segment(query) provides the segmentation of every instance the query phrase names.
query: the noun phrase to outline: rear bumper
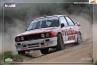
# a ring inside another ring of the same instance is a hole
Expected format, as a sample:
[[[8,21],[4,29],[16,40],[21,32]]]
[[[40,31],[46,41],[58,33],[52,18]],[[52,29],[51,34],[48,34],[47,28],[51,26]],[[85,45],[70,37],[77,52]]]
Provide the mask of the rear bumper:
[[[20,42],[16,42],[16,47],[17,51],[28,50],[39,50],[40,49],[53,47],[57,45],[57,37],[52,37],[54,38],[49,38],[41,39],[33,40]]]

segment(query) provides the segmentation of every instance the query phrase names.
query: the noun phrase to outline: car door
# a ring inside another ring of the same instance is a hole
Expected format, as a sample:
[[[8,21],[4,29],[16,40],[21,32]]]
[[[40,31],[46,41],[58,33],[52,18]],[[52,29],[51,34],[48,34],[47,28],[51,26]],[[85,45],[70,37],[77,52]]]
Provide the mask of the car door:
[[[66,20],[68,24],[68,27],[66,31],[65,31],[67,38],[66,40],[69,41],[74,41],[76,38],[76,34],[75,23],[73,22],[74,21],[69,18],[69,17],[65,17]]]
[[[63,16],[61,16],[60,19],[61,24],[64,24],[64,27],[60,28],[62,29],[63,37],[64,43],[65,45],[68,40],[67,32],[69,28],[69,26],[65,17]]]

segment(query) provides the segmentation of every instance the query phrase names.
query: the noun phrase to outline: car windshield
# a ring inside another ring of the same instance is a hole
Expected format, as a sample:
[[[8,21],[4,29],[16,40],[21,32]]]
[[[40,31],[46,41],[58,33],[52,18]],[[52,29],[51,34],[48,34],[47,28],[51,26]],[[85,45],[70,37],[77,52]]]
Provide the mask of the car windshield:
[[[39,21],[40,20],[35,21],[37,20],[30,22],[32,23],[28,26],[27,31],[30,30],[38,29],[41,28],[54,27],[58,27],[59,25],[58,17],[57,19],[55,18],[48,18],[46,19],[41,20]]]

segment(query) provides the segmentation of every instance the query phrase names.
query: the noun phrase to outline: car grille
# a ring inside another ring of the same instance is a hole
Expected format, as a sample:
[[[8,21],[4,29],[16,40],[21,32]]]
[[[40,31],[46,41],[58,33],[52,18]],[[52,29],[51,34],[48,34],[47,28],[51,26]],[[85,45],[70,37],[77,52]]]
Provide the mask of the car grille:
[[[42,38],[41,35],[42,34],[29,34],[31,35],[20,36],[16,38],[17,43],[18,42],[25,41],[38,39]]]
[[[30,40],[41,39],[46,38],[45,35],[47,33],[42,33],[38,34],[33,34],[21,36],[16,37],[15,40],[17,42],[26,41]],[[44,34],[44,36],[43,36],[40,34]]]
[[[30,40],[37,39],[41,38],[41,34],[36,34],[32,35],[29,35],[23,36],[25,41]]]

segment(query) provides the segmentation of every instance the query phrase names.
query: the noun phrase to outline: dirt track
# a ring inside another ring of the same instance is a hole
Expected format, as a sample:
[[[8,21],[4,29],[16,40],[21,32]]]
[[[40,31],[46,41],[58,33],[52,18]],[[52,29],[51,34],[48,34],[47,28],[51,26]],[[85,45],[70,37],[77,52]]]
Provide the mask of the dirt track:
[[[38,54],[36,55],[35,53],[39,53],[39,51],[35,51],[34,54],[32,54],[32,57],[29,57],[25,58],[24,63],[23,61],[24,64],[20,64],[23,65],[28,65],[26,64],[25,63],[29,63],[27,64],[32,63],[34,63],[36,65],[40,64],[41,63],[52,63],[50,64],[54,63],[52,64],[57,63],[62,63],[60,64],[64,63],[91,63],[92,57],[92,52],[91,54],[92,50],[91,47],[92,49],[92,43],[91,45],[92,41],[87,40],[85,41],[81,44],[77,46],[72,46],[71,48],[71,45],[70,45],[63,50],[61,51],[55,51],[57,52],[53,51],[52,53],[46,55]],[[38,64],[36,64],[37,62]],[[88,64],[84,64],[86,65]]]

